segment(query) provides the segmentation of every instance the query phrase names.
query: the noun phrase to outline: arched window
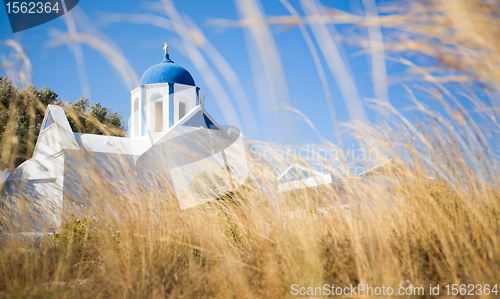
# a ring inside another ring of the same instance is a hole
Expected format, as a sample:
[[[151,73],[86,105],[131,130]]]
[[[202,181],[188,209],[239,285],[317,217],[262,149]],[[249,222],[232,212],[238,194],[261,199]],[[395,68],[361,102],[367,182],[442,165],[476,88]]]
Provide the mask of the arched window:
[[[150,101],[150,111],[152,118],[153,118],[151,123],[150,121],[150,126],[154,133],[155,132],[162,132],[163,130],[163,98],[161,94],[157,93],[156,93],[151,96]]]
[[[141,134],[140,129],[141,131],[140,124],[140,112],[139,107],[140,105],[139,100],[137,97],[134,101],[134,115],[133,122],[134,120],[133,129],[133,136],[140,136]]]
[[[189,102],[189,96],[185,94],[180,94],[179,96],[178,115],[178,120],[179,120],[186,115],[187,111],[187,105]]]

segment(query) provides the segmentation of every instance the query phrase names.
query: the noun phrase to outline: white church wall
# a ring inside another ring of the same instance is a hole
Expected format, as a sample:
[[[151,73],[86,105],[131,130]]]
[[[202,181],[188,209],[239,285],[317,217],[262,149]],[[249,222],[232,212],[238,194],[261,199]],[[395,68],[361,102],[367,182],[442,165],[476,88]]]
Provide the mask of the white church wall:
[[[227,171],[223,155],[219,152],[211,156],[193,163],[169,169],[173,187],[178,198],[179,203],[182,210],[190,208],[210,201],[218,198],[232,191],[231,180]]]
[[[63,108],[59,106],[53,105],[48,105],[47,113],[51,114],[58,128],[61,140],[61,143],[64,149],[77,149],[78,147],[70,125]],[[46,118],[47,120],[47,115]]]
[[[11,217],[18,219],[22,222],[24,227],[39,230],[45,228],[50,229],[54,229],[60,226],[60,205],[58,200],[57,185],[55,181],[50,179],[41,179],[37,180],[7,181],[4,190],[11,194],[17,194],[11,200],[12,205],[10,208]]]
[[[27,204],[31,207],[29,211],[31,222],[34,228],[40,228],[45,227],[50,228],[54,228],[60,225],[63,200],[63,188],[64,154],[62,153],[48,158],[33,158],[26,161],[14,170],[6,182],[6,191],[10,196],[15,208],[12,212],[19,217],[26,212],[24,205]]]
[[[150,147],[152,143],[148,136],[141,136],[132,138],[100,135],[76,133],[74,134],[80,147],[88,151],[115,154],[124,154],[136,156],[140,155]]]
[[[63,144],[62,143],[60,134],[57,126],[55,123],[46,129],[41,131],[39,137],[40,141],[37,142],[37,145],[33,155],[33,157],[47,158],[61,152],[63,148]]]
[[[137,137],[130,141],[131,149],[131,154],[137,157],[143,154],[147,149],[151,147],[154,141],[154,139],[152,142],[149,136],[140,136],[142,137]]]
[[[89,151],[83,149],[81,150],[72,150],[66,151],[66,157],[64,169],[64,211],[70,210],[83,217],[85,208],[92,204],[95,206],[105,202],[106,198],[100,198],[92,197],[93,190],[97,190],[104,187],[107,191],[118,195],[127,193],[142,184],[142,178],[137,175],[134,155]]]
[[[142,127],[142,119],[143,97],[144,89],[141,85],[130,92],[131,96],[131,111],[130,134],[131,137],[136,137],[141,135]]]
[[[47,214],[51,216],[54,227],[59,227],[61,224],[61,216],[63,204],[64,197],[63,196],[64,174],[64,165],[65,155],[60,155],[53,158],[50,164],[52,164],[52,167],[49,167],[49,172],[53,172],[55,179],[53,187],[49,185],[47,187],[51,195],[44,198],[46,206],[49,212]]]
[[[83,148],[88,151],[109,153],[122,154],[129,154],[133,151],[130,143],[130,138],[110,136],[89,134],[85,134],[75,133],[75,136]]]

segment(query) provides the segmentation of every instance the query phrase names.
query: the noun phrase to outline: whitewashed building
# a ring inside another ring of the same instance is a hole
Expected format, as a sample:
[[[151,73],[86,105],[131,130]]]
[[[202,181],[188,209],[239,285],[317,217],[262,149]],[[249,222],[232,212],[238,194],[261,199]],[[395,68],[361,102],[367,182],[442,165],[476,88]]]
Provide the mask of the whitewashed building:
[[[5,183],[4,191],[15,205],[19,194],[25,194],[33,211],[43,215],[44,223],[55,228],[60,225],[62,213],[68,205],[78,203],[85,204],[88,200],[86,192],[92,179],[85,175],[98,173],[99,180],[108,180],[116,185],[138,182],[147,187],[164,188],[165,181],[175,193],[181,209],[186,209],[213,200],[231,192],[247,179],[248,171],[243,137],[237,128],[219,125],[204,108],[204,95],[196,85],[190,73],[170,60],[166,43],[164,60],[146,70],[141,79],[140,86],[131,91],[131,119],[128,137],[73,133],[63,108],[49,104],[32,158],[26,161],[14,170]],[[217,178],[218,186],[208,186],[193,181],[200,177]]]

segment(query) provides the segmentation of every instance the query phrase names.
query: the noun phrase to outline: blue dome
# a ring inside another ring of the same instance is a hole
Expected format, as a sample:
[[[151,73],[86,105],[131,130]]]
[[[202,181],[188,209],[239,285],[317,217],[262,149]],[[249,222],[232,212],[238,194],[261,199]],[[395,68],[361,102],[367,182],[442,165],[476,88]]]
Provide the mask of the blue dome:
[[[141,85],[159,83],[175,83],[188,85],[195,86],[194,80],[190,73],[184,68],[176,64],[170,59],[168,54],[165,54],[165,59],[160,63],[152,66],[145,71],[141,78],[140,83]]]

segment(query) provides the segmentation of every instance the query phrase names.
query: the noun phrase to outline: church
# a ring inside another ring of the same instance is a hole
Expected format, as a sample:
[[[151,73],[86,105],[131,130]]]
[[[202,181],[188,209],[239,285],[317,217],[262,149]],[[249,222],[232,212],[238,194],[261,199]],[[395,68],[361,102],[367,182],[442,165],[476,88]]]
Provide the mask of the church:
[[[204,108],[205,96],[186,69],[174,63],[169,56],[166,42],[163,61],[147,69],[142,76],[138,87],[131,91],[131,121],[127,137],[119,137],[77,133],[73,132],[62,106],[48,105],[32,158],[26,161],[14,170],[5,182],[4,191],[10,198],[12,204],[16,205],[17,198],[22,194],[34,212],[41,216],[44,225],[55,227],[60,225],[63,211],[76,203],[85,204],[89,200],[86,193],[90,185],[109,181],[118,186],[131,186],[138,183],[142,188],[168,188],[175,193],[181,209],[187,209],[221,197],[231,192],[249,178],[244,139],[238,128],[219,124]]]

